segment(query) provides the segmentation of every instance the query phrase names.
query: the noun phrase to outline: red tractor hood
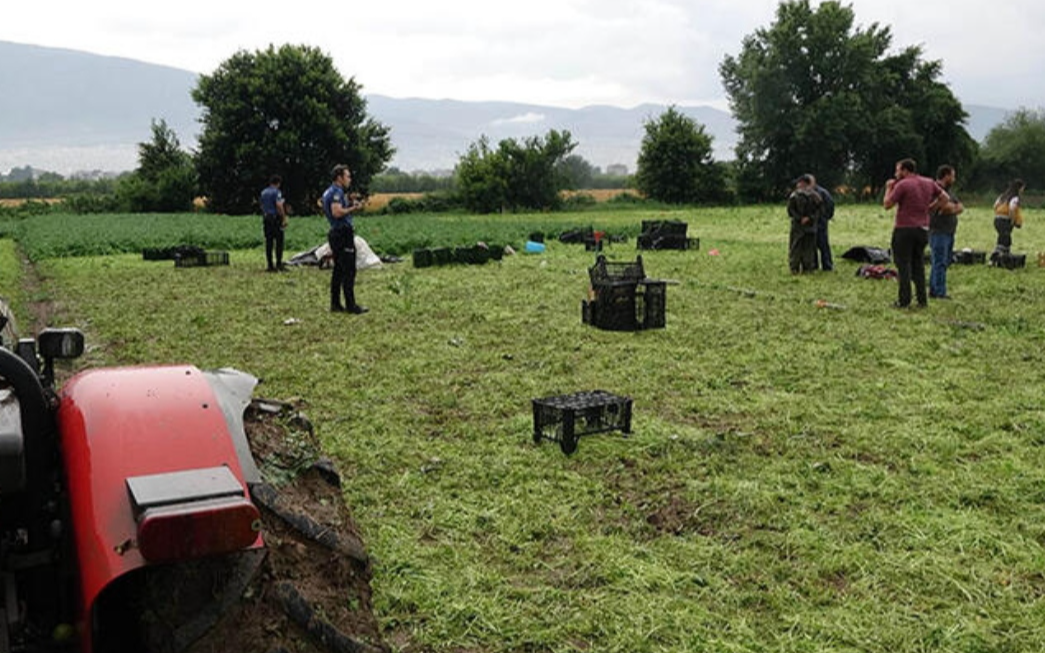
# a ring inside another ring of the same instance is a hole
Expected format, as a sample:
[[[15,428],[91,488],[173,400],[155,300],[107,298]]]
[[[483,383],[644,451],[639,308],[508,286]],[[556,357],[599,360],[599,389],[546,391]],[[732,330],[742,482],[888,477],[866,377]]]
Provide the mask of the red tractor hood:
[[[81,572],[81,595],[83,614],[89,616],[95,600],[106,586],[125,573],[148,564],[137,544],[139,529],[128,480],[143,477],[226,467],[243,491],[243,496],[249,499],[248,484],[257,473],[242,435],[242,411],[257,380],[239,372],[205,373],[191,365],[162,367],[112,368],[82,372],[66,383],[62,389],[58,418],[76,548]],[[262,546],[260,534],[248,549]],[[230,392],[227,382],[239,389]]]

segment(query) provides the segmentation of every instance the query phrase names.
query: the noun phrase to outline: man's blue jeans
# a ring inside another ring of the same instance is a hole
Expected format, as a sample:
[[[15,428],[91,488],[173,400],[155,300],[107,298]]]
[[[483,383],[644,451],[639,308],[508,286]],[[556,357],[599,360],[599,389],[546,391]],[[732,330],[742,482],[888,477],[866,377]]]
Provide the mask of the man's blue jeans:
[[[929,241],[931,256],[931,268],[929,282],[929,291],[931,297],[943,297],[947,295],[947,287],[946,280],[947,270],[953,258],[954,234],[932,233],[929,236]]]

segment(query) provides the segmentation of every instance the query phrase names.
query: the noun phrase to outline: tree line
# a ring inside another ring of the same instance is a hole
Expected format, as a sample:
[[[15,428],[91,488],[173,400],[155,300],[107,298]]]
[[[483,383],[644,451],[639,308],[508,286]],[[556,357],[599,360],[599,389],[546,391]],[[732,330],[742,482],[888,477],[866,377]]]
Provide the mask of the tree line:
[[[942,79],[942,62],[924,60],[920,46],[895,49],[889,26],[858,26],[852,7],[830,0],[813,7],[809,0],[786,0],[777,6],[773,23],[743,38],[739,52],[725,57],[718,70],[737,124],[739,138],[733,162],[715,162],[706,128],[672,107],[645,122],[635,175],[611,180],[574,152],[578,144],[567,130],[491,143],[485,136],[470,144],[449,176],[412,175],[386,167],[394,153],[389,128],[369,116],[357,82],[342,77],[328,55],[313,47],[285,45],[254,52],[238,51],[209,75],[202,75],[191,95],[202,108],[202,132],[196,153],[186,153],[164,121],[153,121],[151,142],[139,144],[139,168],[115,181],[109,200],[130,211],[183,211],[201,194],[212,211],[230,214],[255,213],[257,194],[272,174],[281,174],[285,199],[297,213],[313,213],[333,163],[348,163],[358,192],[422,192],[439,198],[422,207],[457,206],[478,212],[558,209],[562,204],[562,190],[611,183],[631,186],[650,199],[678,204],[780,201],[797,175],[811,171],[827,187],[854,189],[854,194],[874,198],[900,158],[914,158],[925,175],[944,163],[958,167],[966,190],[996,189],[1017,175],[1034,183],[1045,171],[1045,112],[1022,108],[992,130],[981,146],[964,128],[968,115]],[[0,194],[44,188],[59,179],[0,182]],[[104,206],[105,200],[80,201],[86,208]]]

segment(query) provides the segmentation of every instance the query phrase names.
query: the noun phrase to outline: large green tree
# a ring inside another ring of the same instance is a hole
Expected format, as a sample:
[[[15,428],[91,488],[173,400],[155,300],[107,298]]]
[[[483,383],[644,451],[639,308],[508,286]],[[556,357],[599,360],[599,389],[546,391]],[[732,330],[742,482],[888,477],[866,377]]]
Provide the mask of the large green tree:
[[[988,134],[984,142],[979,163],[976,185],[1001,189],[1012,179],[1021,178],[1031,185],[1040,184],[1045,178],[1045,111],[1024,108],[1012,114],[1001,124],[993,128]]]
[[[946,85],[939,81],[942,70],[940,62],[922,60],[920,47],[910,47],[890,55],[892,40],[890,30],[875,23],[865,29],[856,27],[853,8],[829,0],[812,9],[809,0],[796,0],[779,3],[775,23],[744,38],[740,54],[725,58],[719,69],[740,133],[737,149],[738,188],[746,198],[777,199],[797,174],[812,171],[825,186],[846,182],[859,187],[881,185],[899,158],[914,157],[925,172],[944,162],[964,168],[975,158],[975,143],[963,126],[967,114]]]
[[[651,199],[676,204],[717,202],[727,198],[725,168],[713,160],[712,137],[706,133],[704,127],[672,106],[657,118],[645,121],[645,133],[641,145],[636,176],[636,187]]]
[[[174,131],[162,120],[151,122],[152,140],[138,144],[139,158],[139,167],[131,173],[121,178],[116,188],[118,200],[122,207],[132,212],[181,212],[191,210],[198,189],[197,178],[191,155],[182,149]]]
[[[568,131],[551,130],[543,137],[534,136],[522,140],[508,139],[500,141],[497,148],[492,148],[485,136],[469,146],[468,151],[460,158],[455,171],[457,190],[463,203],[469,210],[480,213],[489,213],[505,210],[514,211],[528,209],[538,210],[558,208],[562,202],[560,193],[570,182],[563,172],[563,163],[577,145]]]
[[[191,96],[203,108],[202,129],[196,159],[201,185],[213,211],[234,214],[255,212],[257,196],[273,173],[283,176],[283,194],[289,204],[298,212],[315,212],[317,199],[330,182],[330,169],[339,162],[352,168],[354,189],[365,193],[373,176],[382,170],[393,154],[388,128],[368,116],[359,85],[352,79],[344,80],[330,57],[314,47],[285,45],[255,52],[239,51],[220,65],[212,75],[202,75]]]

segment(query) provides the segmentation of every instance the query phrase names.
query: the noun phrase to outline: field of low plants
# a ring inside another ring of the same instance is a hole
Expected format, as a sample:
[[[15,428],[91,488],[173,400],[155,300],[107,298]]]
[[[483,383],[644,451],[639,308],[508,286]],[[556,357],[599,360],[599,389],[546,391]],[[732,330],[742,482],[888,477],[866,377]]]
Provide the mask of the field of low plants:
[[[1028,268],[1011,272],[980,265],[951,267],[951,302],[933,302],[927,310],[895,311],[896,282],[859,279],[841,253],[853,245],[887,246],[892,216],[874,206],[841,206],[832,227],[838,271],[793,278],[786,266],[787,221],[781,206],[666,211],[620,208],[578,213],[498,216],[393,216],[360,218],[357,228],[377,252],[406,256],[407,261],[360,273],[357,296],[372,312],[354,317],[326,312],[329,273],[312,267],[265,275],[259,220],[202,216],[42,216],[0,224],[35,264],[31,292],[10,240],[0,242],[0,295],[54,303],[52,322],[85,330],[90,352],[73,366],[167,362],[239,368],[263,378],[258,395],[302,402],[327,450],[345,472],[344,495],[375,557],[375,609],[389,642],[399,651],[507,652],[538,651],[927,652],[997,653],[1045,651],[1045,269],[1037,267],[1037,252],[1045,249],[1045,210],[1030,210],[1014,249],[1028,253]],[[413,248],[490,242],[521,246],[528,234],[587,226],[631,237],[605,252],[612,260],[633,260],[640,222],[649,219],[682,219],[700,250],[642,253],[648,275],[680,282],[667,288],[667,328],[634,333],[604,332],[580,323],[593,253],[550,239],[544,254],[509,256],[499,263],[414,269],[408,259]],[[634,398],[633,433],[586,436],[569,458],[553,443],[533,444],[531,398],[598,388]],[[176,269],[171,262],[143,262],[139,249],[184,243],[232,251],[229,267]],[[962,219],[957,246],[990,251],[994,240],[989,209],[972,207]],[[294,218],[288,233],[291,253],[321,243],[326,229],[318,218]]]

